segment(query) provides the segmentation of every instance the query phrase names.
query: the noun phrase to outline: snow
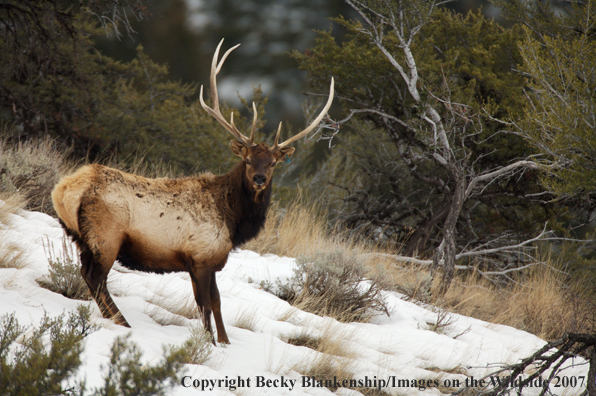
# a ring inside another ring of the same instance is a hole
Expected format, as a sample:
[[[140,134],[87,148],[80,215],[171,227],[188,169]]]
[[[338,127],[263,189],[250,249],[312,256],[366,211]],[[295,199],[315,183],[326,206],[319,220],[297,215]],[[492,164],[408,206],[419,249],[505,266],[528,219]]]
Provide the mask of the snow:
[[[273,283],[291,277],[295,259],[240,250],[231,253],[227,265],[217,276],[222,303],[223,318],[231,345],[216,347],[211,357],[202,365],[186,365],[186,381],[173,389],[172,395],[195,395],[199,392],[206,395],[328,395],[333,393],[327,388],[303,386],[303,376],[298,372],[321,355],[308,348],[287,344],[287,339],[304,334],[320,335],[327,332],[341,340],[351,357],[336,358],[357,379],[368,380],[371,387],[392,379],[451,381],[459,380],[462,385],[468,380],[481,378],[495,370],[498,364],[519,362],[545,344],[543,340],[523,331],[451,313],[452,324],[436,332],[431,331],[429,324],[437,321],[437,313],[430,308],[405,301],[399,293],[385,292],[392,314],[375,316],[369,323],[342,323],[298,310],[260,288],[261,280]],[[86,380],[88,390],[102,383],[102,368],[109,362],[110,348],[116,337],[130,334],[130,339],[141,347],[144,361],[154,363],[162,359],[164,346],[182,344],[189,335],[190,322],[198,324],[198,320],[179,319],[182,325],[160,325],[148,314],[163,309],[155,306],[156,300],[170,305],[187,303],[192,297],[192,287],[187,273],[159,275],[130,271],[116,264],[109,275],[108,286],[117,305],[132,327],[128,329],[102,318],[95,301],[83,302],[69,299],[40,287],[35,281],[49,272],[44,246],[51,242],[56,250],[62,247],[63,230],[55,219],[42,213],[19,211],[0,225],[0,249],[15,245],[25,252],[25,265],[20,268],[0,268],[0,316],[15,312],[21,325],[37,325],[46,311],[51,316],[60,316],[86,303],[92,310],[92,320],[101,325],[100,329],[86,338],[81,374]],[[403,388],[389,384],[383,391],[396,395],[441,395],[436,386]],[[564,376],[587,375],[587,365],[576,365],[565,370]],[[254,322],[253,331],[233,326],[243,315]],[[557,388],[554,393],[560,395],[579,395],[582,388]],[[340,387],[335,393],[342,396],[360,395],[357,391]],[[536,389],[525,389],[524,395],[539,394]]]

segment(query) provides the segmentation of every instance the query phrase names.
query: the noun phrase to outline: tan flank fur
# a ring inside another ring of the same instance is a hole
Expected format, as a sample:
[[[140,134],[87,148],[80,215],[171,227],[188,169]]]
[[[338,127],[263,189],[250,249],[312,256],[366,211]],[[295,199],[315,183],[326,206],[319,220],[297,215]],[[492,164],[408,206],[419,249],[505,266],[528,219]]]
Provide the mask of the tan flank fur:
[[[232,152],[243,159],[229,173],[219,176],[207,173],[200,176],[178,179],[150,179],[100,165],[87,165],[61,180],[51,193],[54,207],[66,231],[76,242],[80,252],[82,266],[81,272],[104,317],[113,319],[117,324],[130,327],[113,301],[107,288],[107,277],[115,259],[128,268],[157,273],[186,271],[190,274],[196,301],[206,330],[213,334],[211,326],[211,311],[215,319],[218,343],[229,343],[222,319],[219,294],[215,274],[225,266],[230,251],[256,236],[263,227],[270,200],[273,169],[277,162],[291,156],[294,151],[290,144],[316,128],[326,114],[333,100],[333,78],[331,82],[329,99],[319,116],[303,131],[282,143],[278,143],[281,123],[273,146],[253,143],[257,118],[256,109],[253,103],[254,118],[249,139],[237,130],[232,117],[229,123],[222,115],[219,108],[216,78],[227,56],[236,46],[228,50],[218,64],[218,55],[223,39],[213,57],[210,82],[213,108],[208,107],[203,100],[203,87],[200,96],[202,107],[238,140],[231,140]]]

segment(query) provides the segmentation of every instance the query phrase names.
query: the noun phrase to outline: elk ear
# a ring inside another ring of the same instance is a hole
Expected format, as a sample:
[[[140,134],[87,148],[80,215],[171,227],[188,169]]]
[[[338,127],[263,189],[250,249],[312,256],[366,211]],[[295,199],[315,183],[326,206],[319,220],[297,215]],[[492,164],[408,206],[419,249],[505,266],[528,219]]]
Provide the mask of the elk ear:
[[[248,153],[248,150],[244,144],[236,140],[231,140],[230,143],[231,148],[233,153],[238,156],[245,158]]]
[[[292,155],[294,153],[295,149],[294,147],[284,147],[277,152],[277,158],[278,162],[280,160],[289,159]]]

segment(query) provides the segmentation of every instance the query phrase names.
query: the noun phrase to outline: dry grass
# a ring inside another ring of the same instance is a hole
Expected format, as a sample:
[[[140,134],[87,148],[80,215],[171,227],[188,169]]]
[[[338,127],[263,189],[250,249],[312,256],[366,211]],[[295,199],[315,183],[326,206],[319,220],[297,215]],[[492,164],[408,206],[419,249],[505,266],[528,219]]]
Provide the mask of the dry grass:
[[[439,307],[435,307],[434,311],[437,315],[435,321],[431,322],[427,322],[428,330],[432,331],[438,334],[446,334],[450,328],[456,321],[455,317],[450,312]]]
[[[155,322],[163,326],[172,325],[183,326],[187,324],[188,320],[199,319],[199,315],[197,306],[193,296],[191,294],[182,300],[158,293],[148,299],[149,304],[145,311]]]
[[[335,378],[340,382],[344,380],[349,380],[353,378],[353,372],[354,360],[356,353],[348,347],[352,342],[354,335],[352,331],[334,321],[327,321],[324,327],[318,331],[312,326],[307,324],[301,333],[297,336],[288,338],[287,342],[292,345],[303,346],[318,352],[310,358],[306,359],[292,368],[304,376],[314,377],[318,380],[327,380]],[[338,388],[332,383],[322,385],[334,391]]]
[[[10,268],[21,269],[26,265],[25,254],[21,247],[4,241],[2,233],[4,232],[0,231],[0,268]]]
[[[23,209],[26,205],[26,201],[20,194],[3,191],[0,191],[0,268],[14,268],[19,269],[25,266],[25,258],[23,249],[17,245],[7,242],[3,235],[6,229],[10,228],[10,215],[15,214],[19,209]]]
[[[27,203],[27,199],[20,194],[16,192],[0,191],[0,224],[9,225],[10,221],[10,216],[8,215],[15,214],[18,210],[26,208]]]
[[[305,333],[298,337],[307,342],[304,345],[319,352],[311,358],[310,358],[293,367],[294,370],[305,376],[314,377],[318,380],[331,380],[331,383],[322,385],[335,392],[337,388],[332,382],[335,377],[338,381],[349,380],[353,378],[353,353],[346,348],[347,343],[341,332],[337,326],[327,326],[323,331],[320,337],[308,337]],[[293,339],[295,343],[297,338]]]
[[[339,359],[332,355],[320,353],[316,355],[316,357],[306,360],[293,368],[296,371],[300,373],[304,376],[313,377],[318,380],[324,381],[326,380],[331,383],[323,383],[323,386],[333,391],[337,389],[333,380],[335,377],[339,383],[345,380],[349,380],[353,378],[352,368],[353,364],[345,359]]]
[[[535,266],[517,277],[516,282],[505,286],[498,286],[475,274],[469,273],[455,280],[446,294],[441,297],[432,296],[431,290],[435,290],[439,276],[432,285],[430,275],[426,269],[413,265],[397,265],[393,262],[385,262],[390,279],[396,289],[414,301],[420,301],[437,307],[443,310],[457,313],[493,323],[506,325],[532,333],[546,340],[558,338],[566,331],[578,332],[589,331],[593,328],[595,309],[588,296],[580,291],[579,285],[568,279],[566,274],[556,269],[557,264],[546,259],[548,266]],[[447,317],[443,322],[447,323],[451,320]]]
[[[357,355],[347,346],[351,343],[350,341],[353,337],[353,331],[349,330],[345,327],[343,327],[336,322],[328,321],[320,331],[307,324],[301,333],[293,337],[289,337],[286,342],[291,345],[302,346],[312,349],[323,354],[352,359]]]
[[[561,337],[565,331],[586,331],[590,325],[590,311],[593,315],[594,308],[583,299],[579,298],[565,282],[565,275],[553,268],[541,266],[528,271],[523,279],[518,283],[506,288],[498,288],[484,280],[473,275],[468,276],[464,282],[458,282],[453,285],[446,295],[441,305],[452,311],[494,323],[508,325],[534,334],[541,338],[549,340]]]
[[[188,320],[182,316],[173,313],[166,310],[159,306],[151,304],[148,304],[146,310],[145,308],[145,313],[150,317],[158,324],[162,326],[185,326],[188,324]]]
[[[10,143],[7,138],[0,139],[0,190],[7,194],[18,193],[27,204],[27,209],[40,211],[49,214],[54,215],[53,205],[50,198],[50,194],[54,186],[62,176],[71,172],[75,165],[68,159],[69,151],[61,149],[53,139],[46,137],[38,139],[31,139],[24,142]]]
[[[247,243],[244,248],[263,254],[270,253],[281,256],[296,257],[302,254],[313,254],[318,251],[328,251],[345,248],[351,244],[328,230],[325,213],[316,205],[305,204],[298,199],[286,209],[282,209],[274,202],[269,209],[265,226],[257,238]],[[353,243],[352,248],[357,247]]]
[[[232,325],[239,328],[245,329],[251,331],[255,331],[256,326],[258,322],[258,319],[256,309],[252,308],[248,308],[238,312],[233,320]]]
[[[567,331],[589,331],[594,325],[594,314],[596,310],[584,293],[572,291],[579,290],[578,284],[566,278],[564,274],[546,266],[537,266],[524,273],[517,279],[518,284],[498,287],[484,279],[471,273],[454,281],[446,295],[439,299],[433,297],[434,284],[427,269],[408,264],[398,264],[393,260],[376,255],[366,255],[366,264],[372,273],[382,268],[384,278],[390,289],[399,291],[413,300],[435,305],[445,310],[458,313],[494,323],[507,325],[527,331],[547,340],[557,338]],[[274,204],[270,210],[265,228],[257,239],[244,246],[262,254],[271,253],[283,256],[296,257],[302,254],[312,254],[318,251],[343,251],[358,255],[374,252],[399,253],[393,249],[383,249],[363,243],[358,243],[344,237],[339,233],[329,229],[324,211],[314,204],[308,205],[299,199],[284,210]],[[557,263],[547,262],[556,269]]]

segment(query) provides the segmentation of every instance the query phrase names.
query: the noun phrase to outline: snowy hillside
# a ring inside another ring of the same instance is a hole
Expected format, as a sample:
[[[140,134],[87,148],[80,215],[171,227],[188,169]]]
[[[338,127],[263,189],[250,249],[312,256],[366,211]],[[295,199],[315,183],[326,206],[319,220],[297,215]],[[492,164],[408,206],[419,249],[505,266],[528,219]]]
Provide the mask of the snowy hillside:
[[[333,393],[326,388],[314,386],[318,383],[302,376],[309,364],[319,358],[319,353],[306,347],[290,345],[285,341],[303,335],[320,336],[326,333],[341,339],[348,356],[334,358],[356,379],[367,380],[371,387],[387,384],[382,391],[395,395],[439,395],[446,385],[459,383],[461,387],[494,371],[499,363],[513,363],[529,355],[544,344],[543,340],[519,330],[453,314],[453,324],[431,332],[432,324],[437,322],[437,313],[401,299],[398,293],[386,293],[392,313],[390,317],[379,315],[366,324],[357,323],[345,324],[297,310],[259,287],[261,282],[289,278],[292,274],[293,258],[261,255],[243,250],[231,254],[226,267],[217,275],[224,320],[231,345],[215,348],[211,357],[202,365],[188,365],[184,385],[177,386],[171,395],[230,395],[321,395]],[[40,287],[36,281],[49,271],[43,244],[47,237],[56,248],[62,245],[63,232],[56,220],[42,213],[20,211],[15,215],[9,215],[10,226],[0,223],[0,248],[21,247],[26,253],[25,265],[20,268],[0,268],[0,315],[15,312],[21,325],[38,324],[46,311],[50,316],[57,316],[76,309],[79,304],[89,304],[93,313],[92,319],[103,327],[86,338],[82,371],[90,388],[100,385],[102,369],[109,361],[110,347],[116,337],[131,333],[131,339],[141,347],[147,362],[155,362],[163,356],[163,344],[181,344],[188,336],[192,321],[182,317],[177,318],[178,325],[160,325],[153,318],[158,314],[174,316],[155,304],[194,304],[189,276],[184,273],[160,275],[135,272],[116,265],[110,274],[108,285],[116,303],[133,328],[127,329],[102,318],[94,301],[84,302],[69,299]],[[563,371],[567,376],[578,376],[587,374],[587,365],[582,365]],[[575,395],[581,393],[580,387],[552,389],[557,395]],[[335,393],[343,395],[358,395],[356,391],[340,388]],[[250,331],[236,325],[242,322],[250,322]],[[537,389],[526,389],[524,395],[538,394]]]

